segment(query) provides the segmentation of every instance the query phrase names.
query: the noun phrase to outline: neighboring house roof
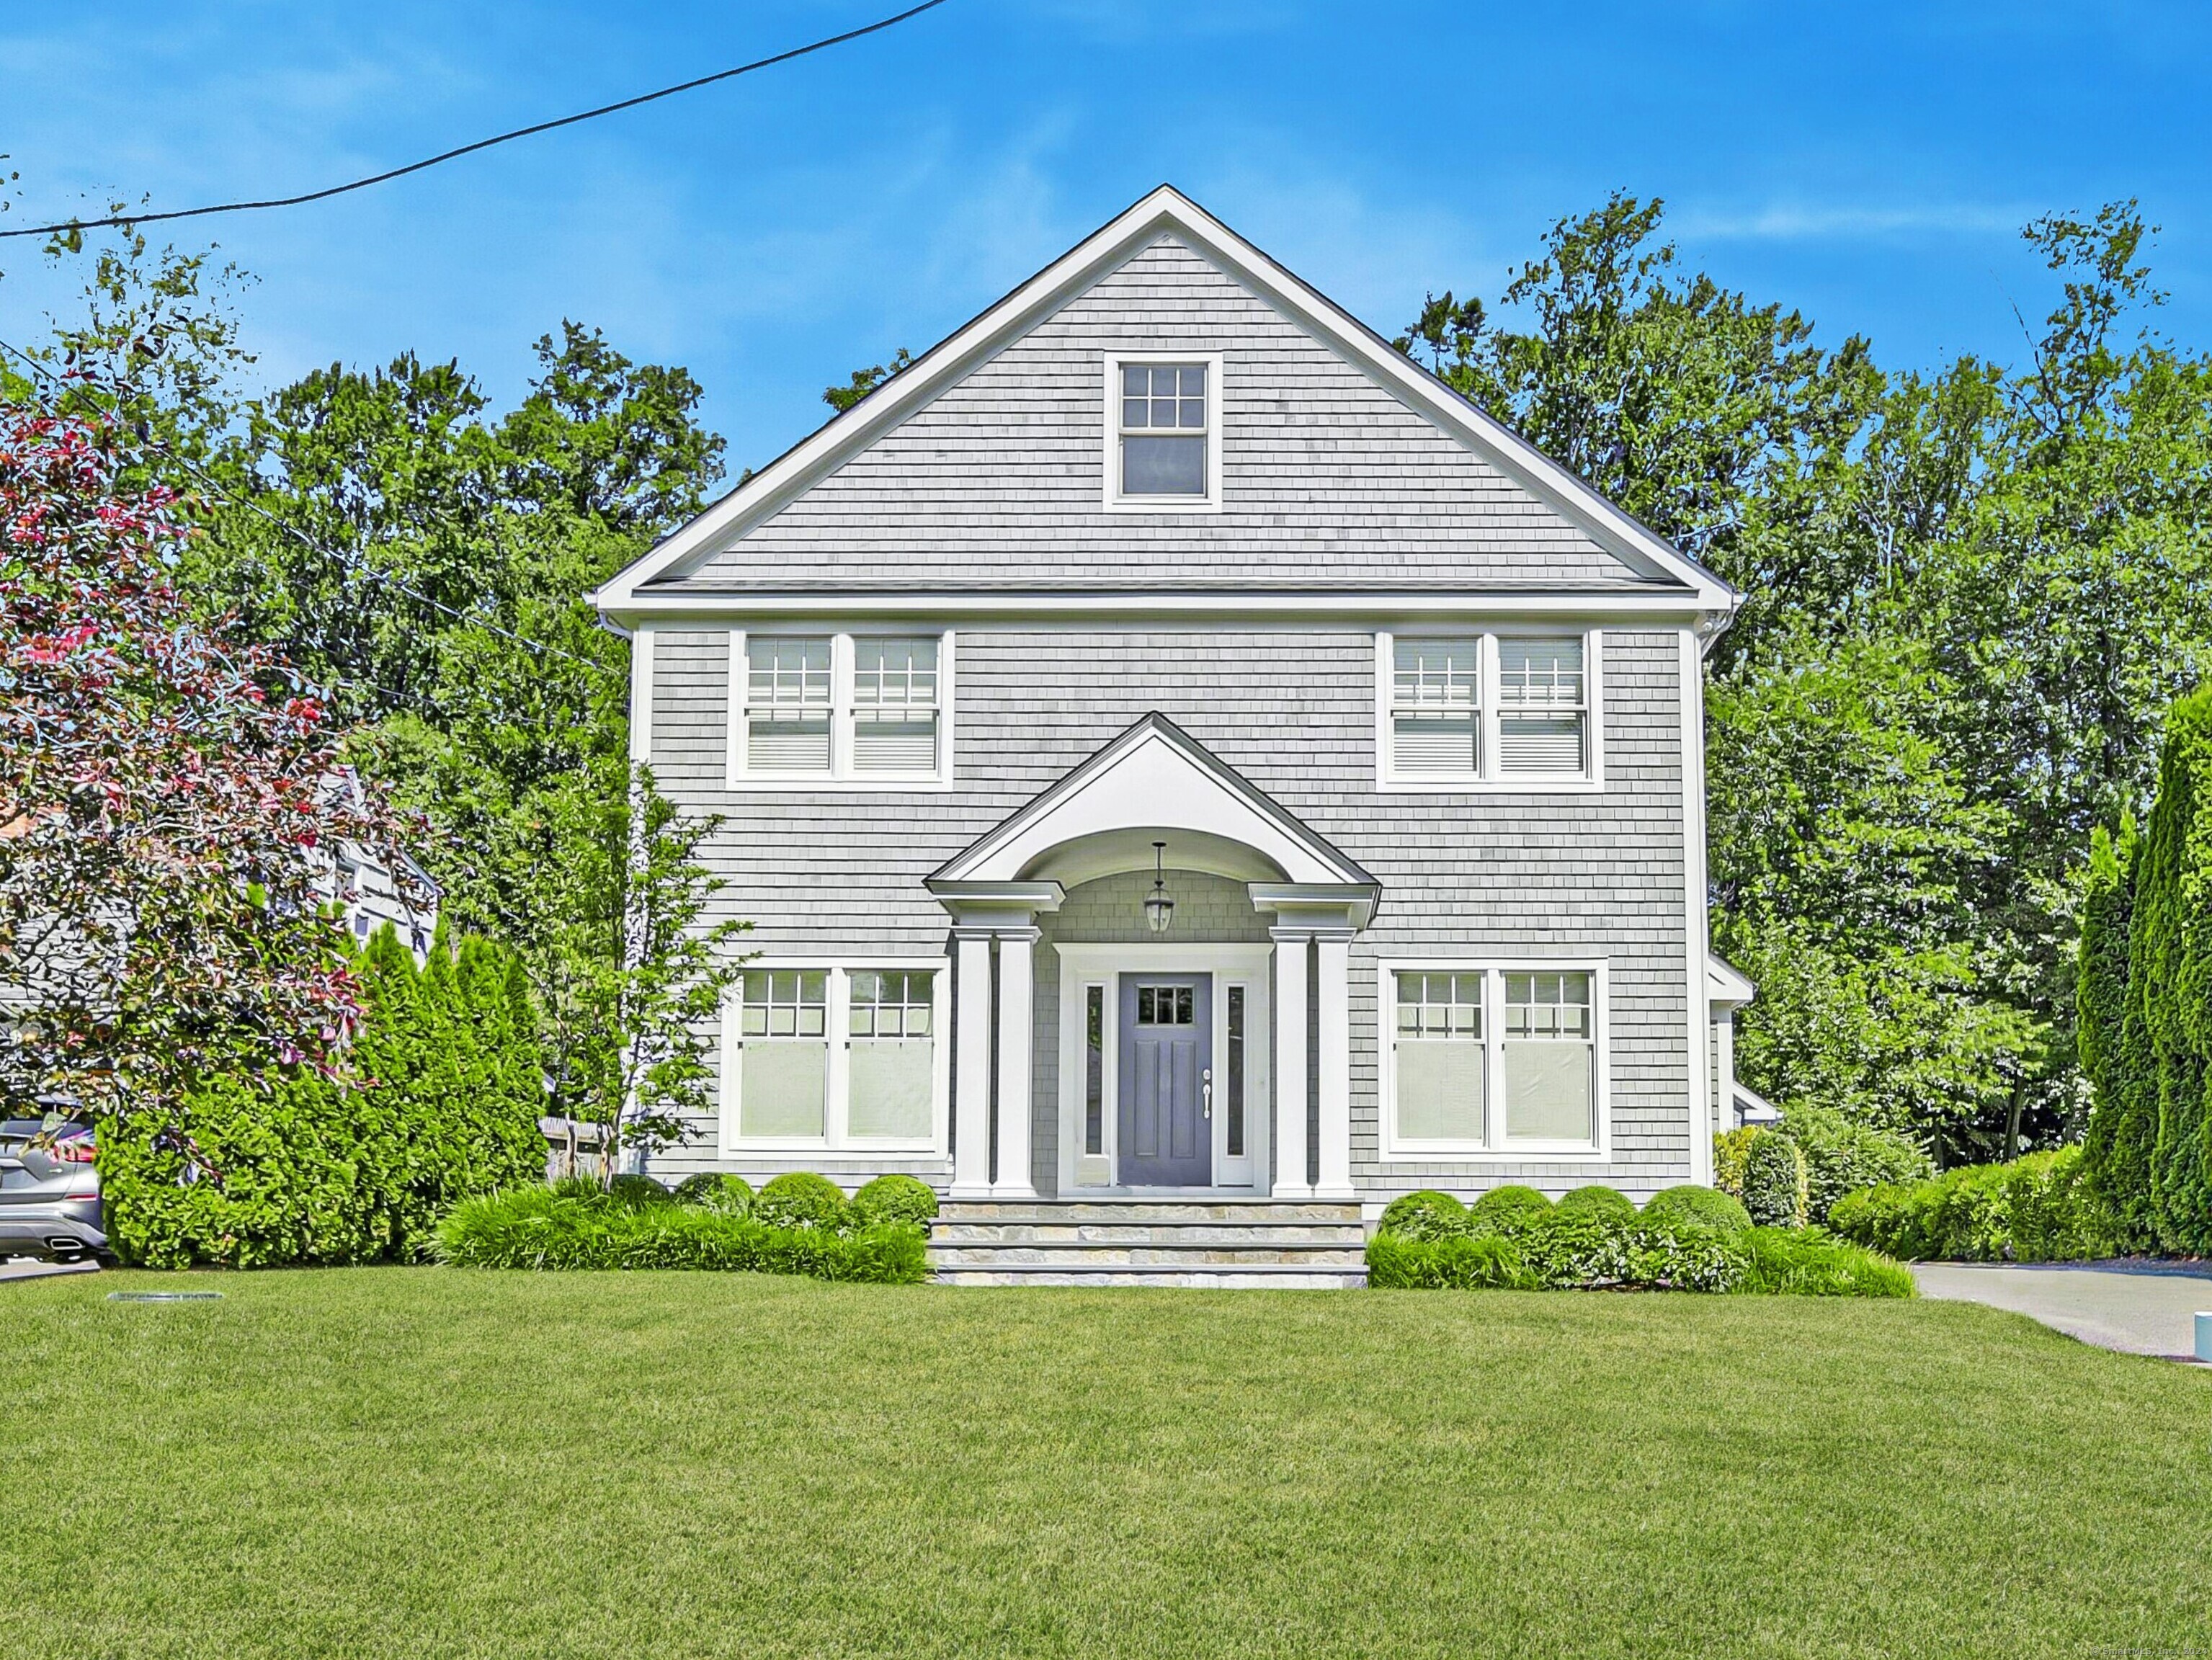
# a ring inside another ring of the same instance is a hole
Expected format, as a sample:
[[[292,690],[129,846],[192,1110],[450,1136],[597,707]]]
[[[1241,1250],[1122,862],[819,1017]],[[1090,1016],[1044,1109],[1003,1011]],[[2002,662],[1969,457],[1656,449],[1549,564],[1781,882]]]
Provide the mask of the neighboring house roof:
[[[1165,838],[1185,868],[1203,868],[1250,881],[1343,890],[1346,899],[1358,889],[1367,915],[1381,891],[1375,877],[1207,751],[1166,716],[1149,713],[1076,768],[945,864],[928,880],[933,891],[979,884],[1048,881],[1068,886],[1115,872],[1152,868],[1152,840]]]
[[[1733,1107],[1740,1126],[1778,1122],[1784,1115],[1763,1098],[1738,1079],[1733,1082]]]
[[[1737,601],[1732,589],[1195,204],[1164,185],[720,500],[601,587],[594,600],[611,615],[791,593],[992,591],[1234,593],[1273,587],[1369,593],[1520,589],[1533,594],[1640,593],[1724,620]],[[906,429],[898,474],[843,473],[835,515],[801,514],[832,479],[1125,267],[1135,268],[1132,294],[1188,293],[1194,315],[1216,317],[1226,336],[1262,308],[1278,319],[1269,351],[1285,366],[1280,390],[1248,371],[1235,395],[1304,412],[1299,398],[1358,408],[1346,420],[1376,427],[1383,445],[1432,469],[1382,521],[1357,512],[1298,537],[1286,514],[1273,558],[1256,557],[1274,502],[1258,497],[1215,518],[1191,514],[1148,526],[1145,514],[1107,513],[1096,495],[1106,414],[1096,369],[1103,350],[1196,350],[1191,325],[1164,340],[1109,313],[1036,358],[1035,372],[1082,376],[1090,425],[1078,431],[1063,398],[1053,436],[1024,466],[1036,490],[1002,502],[971,483],[1015,433],[1036,430],[1015,385],[958,421]],[[946,481],[935,498],[910,488],[923,477]]]

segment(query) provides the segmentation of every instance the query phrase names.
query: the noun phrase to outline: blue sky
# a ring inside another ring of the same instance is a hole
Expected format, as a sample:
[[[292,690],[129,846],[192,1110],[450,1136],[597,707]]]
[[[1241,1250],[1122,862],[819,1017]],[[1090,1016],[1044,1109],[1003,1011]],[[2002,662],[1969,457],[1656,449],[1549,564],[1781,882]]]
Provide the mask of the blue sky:
[[[821,421],[820,388],[902,344],[923,349],[1160,180],[1171,180],[1381,331],[1396,331],[1432,288],[1494,295],[1551,222],[1620,188],[1665,198],[1686,259],[1759,296],[1802,307],[1832,342],[1860,331],[1888,363],[1929,365],[1964,350],[2012,356],[2051,288],[2015,233],[2034,214],[2134,194],[2165,230],[2154,254],[2172,335],[2212,344],[2212,8],[2201,4],[1679,3],[1299,5],[1219,0],[955,0],[907,26],[848,47],[318,206],[205,222],[178,239],[211,239],[257,279],[240,298],[248,340],[272,383],[330,361],[455,356],[503,403],[520,392],[533,339],[569,316],[599,325],[630,356],[690,367],[736,467],[763,461]],[[84,210],[117,194],[164,207],[311,189],[479,137],[732,64],[896,9],[896,0],[783,0],[750,4],[111,3],[0,8],[0,149],[21,173],[13,222]],[[0,242],[0,326],[20,336],[58,295],[30,245]]]

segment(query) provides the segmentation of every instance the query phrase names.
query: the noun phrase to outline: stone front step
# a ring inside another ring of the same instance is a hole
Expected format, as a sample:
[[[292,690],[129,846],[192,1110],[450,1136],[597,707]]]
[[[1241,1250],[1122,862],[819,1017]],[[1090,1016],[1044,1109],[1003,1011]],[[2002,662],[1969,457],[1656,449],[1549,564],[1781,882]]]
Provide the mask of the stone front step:
[[[947,1201],[931,1231],[930,1261],[941,1283],[973,1285],[1158,1286],[1317,1287],[1363,1286],[1365,1231],[1357,1203],[1249,1201],[1090,1199],[1069,1201]]]

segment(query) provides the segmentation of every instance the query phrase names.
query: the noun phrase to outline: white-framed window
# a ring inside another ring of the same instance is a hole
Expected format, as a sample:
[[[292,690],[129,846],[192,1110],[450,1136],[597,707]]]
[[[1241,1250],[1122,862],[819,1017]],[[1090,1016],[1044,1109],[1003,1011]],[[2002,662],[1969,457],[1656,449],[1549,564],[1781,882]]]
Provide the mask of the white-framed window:
[[[1606,972],[1601,964],[1526,964],[1400,962],[1381,964],[1377,1005],[1382,1013],[1384,1156],[1482,1159],[1603,1158],[1607,1156],[1603,1032]]]
[[[1602,748],[1598,684],[1601,639],[1597,630],[1519,628],[1377,634],[1377,770],[1381,787],[1410,789],[1588,787],[1601,783]]]
[[[792,964],[749,967],[742,972],[724,1011],[720,1103],[722,1150],[726,1155],[829,1152],[944,1153],[947,1146],[950,1049],[940,1031],[939,1006],[945,994],[945,964],[930,962],[860,965]]]
[[[732,632],[728,785],[814,783],[851,787],[951,782],[951,636],[948,632],[845,632],[793,629]]]
[[[1221,357],[1217,353],[1109,356],[1106,358],[1105,493],[1109,507],[1156,510],[1212,509],[1220,505],[1221,419]]]

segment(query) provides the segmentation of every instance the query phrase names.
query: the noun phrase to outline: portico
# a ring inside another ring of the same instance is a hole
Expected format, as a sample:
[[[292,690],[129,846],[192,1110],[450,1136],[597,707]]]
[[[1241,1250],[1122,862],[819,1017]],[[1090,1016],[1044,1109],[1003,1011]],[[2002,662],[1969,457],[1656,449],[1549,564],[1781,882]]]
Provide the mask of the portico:
[[[1350,946],[1375,914],[1381,887],[1366,872],[1158,714],[1147,716],[939,869],[927,885],[951,916],[954,977],[953,1198],[1016,1201],[1159,1197],[1351,1200]],[[1040,950],[1058,964],[1056,976],[1040,978]]]

